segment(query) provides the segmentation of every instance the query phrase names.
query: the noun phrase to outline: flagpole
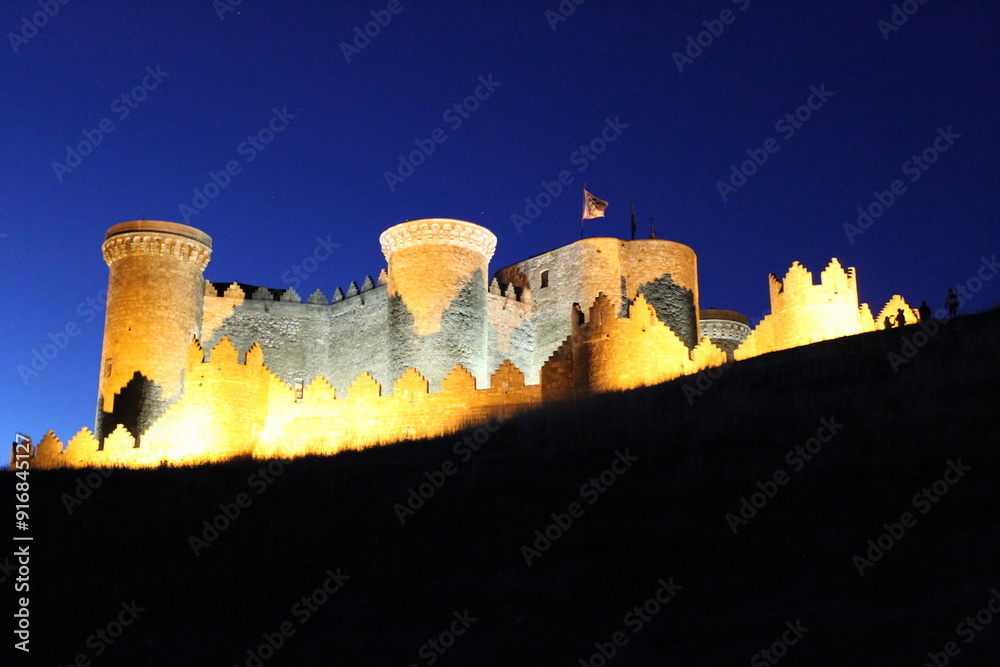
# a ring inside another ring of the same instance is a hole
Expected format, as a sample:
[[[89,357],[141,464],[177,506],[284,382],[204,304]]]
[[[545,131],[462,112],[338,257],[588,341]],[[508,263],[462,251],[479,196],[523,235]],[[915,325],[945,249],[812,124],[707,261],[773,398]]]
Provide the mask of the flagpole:
[[[586,182],[583,185],[583,208],[581,214],[580,238],[582,241],[583,237],[584,223],[587,207],[586,186]]]
[[[634,204],[632,200],[630,200],[630,220],[631,240],[635,240],[636,226],[636,220],[634,208]]]

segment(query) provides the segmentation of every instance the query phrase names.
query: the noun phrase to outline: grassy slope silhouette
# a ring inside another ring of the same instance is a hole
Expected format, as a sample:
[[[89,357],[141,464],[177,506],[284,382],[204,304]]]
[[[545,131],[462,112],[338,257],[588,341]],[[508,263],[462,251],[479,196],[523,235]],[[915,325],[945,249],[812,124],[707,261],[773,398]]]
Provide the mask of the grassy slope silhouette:
[[[914,326],[831,341],[731,365],[699,396],[689,395],[696,378],[556,405],[509,420],[466,462],[452,451],[459,436],[290,461],[262,492],[255,472],[265,463],[243,460],[215,466],[114,471],[70,516],[62,500],[89,471],[63,470],[32,473],[32,661],[66,665],[83,652],[97,665],[247,665],[248,654],[287,621],[295,631],[264,665],[425,665],[436,652],[423,646],[466,610],[477,621],[434,663],[440,665],[580,665],[620,631],[627,642],[609,663],[627,665],[746,665],[797,621],[809,629],[781,661],[789,665],[921,665],[952,640],[961,651],[958,665],[991,665],[1000,651],[1000,617],[967,643],[955,626],[984,607],[1000,580],[998,425],[1000,311],[949,321],[895,373],[887,357],[921,330]],[[575,500],[584,512],[529,568],[520,550]],[[252,504],[196,558],[188,538],[244,492]],[[393,507],[448,459],[457,470],[402,526]],[[917,522],[861,577],[853,560],[908,510]],[[780,469],[789,481],[734,535],[726,518]],[[911,499],[959,459],[971,469],[922,515]],[[350,579],[304,622],[293,606],[339,567]],[[90,635],[110,622],[132,599],[146,611],[99,655]],[[826,417],[844,426],[797,472],[785,455],[815,435]],[[643,627],[625,615],[655,595],[661,578],[682,587]],[[637,460],[602,494],[580,489],[626,450]]]

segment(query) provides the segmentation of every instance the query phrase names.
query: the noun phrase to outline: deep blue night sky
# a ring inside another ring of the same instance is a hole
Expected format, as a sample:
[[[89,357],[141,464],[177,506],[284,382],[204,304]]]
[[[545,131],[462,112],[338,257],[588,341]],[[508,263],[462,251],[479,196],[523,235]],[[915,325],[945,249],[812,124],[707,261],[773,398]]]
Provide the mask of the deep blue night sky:
[[[758,0],[610,3],[587,0],[557,23],[558,1],[484,3],[243,1],[219,18],[221,2],[68,2],[38,30],[23,24],[40,10],[37,1],[11,0],[0,11],[3,138],[0,243],[8,317],[2,329],[0,430],[40,436],[51,427],[64,441],[94,421],[107,273],[99,248],[110,225],[141,218],[188,222],[214,237],[214,253],[205,277],[285,288],[293,277],[303,298],[317,288],[329,295],[385,267],[377,240],[382,229],[411,218],[454,217],[485,225],[500,239],[492,270],[578,239],[582,184],[610,204],[606,218],[588,222],[587,236],[629,236],[629,199],[634,199],[642,238],[653,216],[658,236],[691,245],[698,254],[702,307],[735,308],[756,322],[768,309],[767,273],[783,274],[794,259],[817,273],[834,257],[858,270],[861,298],[876,312],[895,293],[940,309],[947,286],[977,286],[976,273],[1000,248],[997,218],[998,2],[901,2],[916,13],[890,31],[892,2],[764,2]],[[566,169],[569,185],[520,230],[511,219]],[[897,180],[898,196],[873,225],[851,238],[844,228]],[[433,153],[390,189],[385,173],[436,135]],[[764,153],[768,160],[723,198],[717,182],[730,179],[732,166]],[[1000,276],[968,295],[967,313],[992,307],[1000,301]],[[319,240],[338,247],[305,281],[291,272],[318,247]],[[199,202],[195,194],[232,160],[238,172],[213,197]],[[392,20],[362,47],[343,53],[374,13]],[[281,129],[261,151],[246,141],[272,122]],[[65,344],[51,360],[36,357],[52,339]],[[451,109],[478,90],[481,98],[460,115]],[[674,55],[718,28],[681,63]],[[809,103],[794,127],[781,119]],[[906,164],[927,149],[934,164]],[[84,143],[79,163],[66,149]],[[592,143],[599,155],[578,152]]]

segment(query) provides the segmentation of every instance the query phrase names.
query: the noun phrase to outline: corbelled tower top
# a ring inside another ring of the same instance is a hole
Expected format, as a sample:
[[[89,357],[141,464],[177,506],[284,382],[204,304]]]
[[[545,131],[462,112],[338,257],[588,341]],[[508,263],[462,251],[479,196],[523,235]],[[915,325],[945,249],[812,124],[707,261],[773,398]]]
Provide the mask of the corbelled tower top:
[[[108,230],[102,247],[105,260],[109,267],[116,261],[125,257],[140,255],[153,256],[169,256],[194,263],[203,272],[210,259],[212,247],[212,240],[207,234],[193,227],[173,222],[140,220],[117,224]]]
[[[419,336],[438,332],[442,315],[468,283],[478,274],[477,280],[481,283],[481,291],[485,294],[488,272],[488,264],[495,250],[497,240],[495,235],[487,229],[473,223],[458,220],[433,218],[413,221],[395,225],[381,234],[380,244],[388,264],[388,284],[390,296],[400,296],[413,317],[415,331]]]
[[[496,248],[497,238],[491,231],[473,223],[458,220],[434,218],[401,223],[384,231],[379,238],[380,245],[387,262],[391,262],[391,256],[395,251],[419,245],[450,245],[474,251],[484,256],[487,263],[492,257]]]

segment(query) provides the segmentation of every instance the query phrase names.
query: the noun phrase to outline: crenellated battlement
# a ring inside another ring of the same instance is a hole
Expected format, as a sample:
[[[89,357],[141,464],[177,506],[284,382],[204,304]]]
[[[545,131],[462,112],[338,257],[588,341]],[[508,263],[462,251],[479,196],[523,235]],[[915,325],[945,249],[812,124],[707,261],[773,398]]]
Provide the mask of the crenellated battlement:
[[[857,294],[856,273],[853,267],[845,270],[835,257],[820,274],[819,284],[813,283],[813,274],[798,262],[793,262],[783,279],[779,280],[775,274],[770,274],[769,279],[772,312],[778,312],[793,307],[827,302],[833,300],[857,303]]]
[[[575,311],[573,329],[568,348],[563,344],[548,361],[554,368],[550,371],[543,370],[543,377],[557,386],[545,391],[557,395],[612,391],[659,383],[712,366],[727,363],[726,353],[705,337],[692,349],[683,343],[674,331],[658,318],[656,310],[640,291],[630,301],[625,314],[619,313],[619,302],[603,293],[599,294],[583,318],[583,310]],[[571,377],[572,383],[565,386]]]
[[[265,285],[256,286],[239,283],[216,283],[206,282],[205,296],[230,300],[238,305],[247,300],[289,303],[303,303],[309,305],[331,305],[359,295],[385,285],[387,281],[385,269],[380,272],[378,283],[369,275],[365,276],[360,287],[355,281],[349,283],[346,293],[339,287],[335,288],[331,300],[317,287],[305,300],[293,287],[285,288],[270,288]]]
[[[839,337],[858,334],[882,328],[881,323],[873,320],[869,306],[858,301],[856,272],[854,268],[844,269],[837,259],[833,258],[821,274],[819,283],[814,285],[812,274],[798,262],[794,262],[782,281],[773,274],[769,276],[771,311],[751,332],[733,354],[737,360]],[[907,314],[907,322],[916,322],[916,313],[899,297],[894,297],[878,317],[883,318],[891,305],[893,317],[901,306]]]
[[[488,387],[478,388],[475,377],[460,363],[447,376],[440,391],[430,392],[428,380],[415,368],[408,368],[393,384],[393,395],[385,395],[379,382],[367,371],[360,373],[342,397],[322,374],[296,387],[280,381],[265,365],[264,353],[258,343],[248,349],[241,364],[238,351],[226,336],[206,355],[199,341],[194,339],[189,347],[184,395],[142,434],[138,447],[135,434],[122,424],[100,441],[87,429],[81,429],[65,450],[54,432],[43,438],[36,456],[36,466],[45,468],[108,465],[139,467],[223,460],[234,456],[289,457],[362,448],[398,439],[431,437],[454,431],[466,425],[508,415],[541,403],[541,387],[525,385],[523,372],[508,360],[492,372]]]
[[[583,239],[489,274],[497,237],[487,229],[471,222],[436,218],[395,224],[378,238],[388,266],[327,294],[322,290],[206,281],[203,274],[212,253],[212,239],[194,227],[159,221],[129,221],[109,228],[102,249],[111,274],[95,431],[83,429],[64,446],[54,433],[45,434],[35,454],[38,467],[97,465],[141,466],[215,461],[239,456],[292,457],[439,435],[554,400],[657,383],[750,356],[879,328],[866,304],[858,304],[856,272],[832,259],[814,284],[812,273],[795,261],[783,277],[768,276],[772,311],[747,335],[747,324],[728,311],[702,311],[714,340],[699,333],[697,257],[691,247],[665,240]],[[898,294],[880,311],[880,321],[903,310],[907,324],[918,316]]]
[[[420,245],[449,245],[471,250],[484,256],[487,262],[493,257],[497,241],[495,234],[480,226],[460,220],[434,218],[403,223],[391,227],[380,235],[379,242],[385,259],[391,262],[392,255],[397,251]]]
[[[488,294],[501,297],[506,300],[510,300],[527,304],[531,304],[531,291],[529,287],[523,286],[518,286],[512,283],[500,283],[495,276],[491,281],[488,290]]]
[[[211,256],[212,247],[211,238],[194,228],[179,224],[159,221],[133,221],[114,226],[107,232],[105,241],[102,247],[104,258],[109,267],[114,263],[128,257],[142,256],[155,257],[167,257],[193,263],[201,272],[206,268]]]

